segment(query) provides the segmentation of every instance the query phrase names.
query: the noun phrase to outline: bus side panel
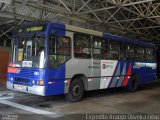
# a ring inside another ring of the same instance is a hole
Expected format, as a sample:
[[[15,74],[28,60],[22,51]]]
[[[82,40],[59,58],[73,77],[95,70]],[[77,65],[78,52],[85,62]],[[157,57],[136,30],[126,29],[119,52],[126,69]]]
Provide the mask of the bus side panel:
[[[133,67],[133,75],[139,76],[139,82],[141,85],[141,82],[145,82],[146,80],[146,76],[145,78],[146,72],[146,67],[145,62],[134,62]]]
[[[101,79],[101,84],[100,89],[111,88],[111,87],[115,87],[117,82],[117,76],[121,75],[120,74],[120,62],[115,60],[102,60],[101,63],[101,68],[102,66],[101,71],[101,76],[106,76],[105,78],[103,77]]]
[[[65,64],[59,68],[55,70],[53,69],[49,69],[48,72],[49,73],[48,80],[48,86],[46,88],[46,95],[51,95],[64,94],[64,88],[65,74],[66,69]]]
[[[65,75],[66,70],[66,66],[64,63],[63,65],[58,68],[59,69],[54,69],[48,68],[48,86],[46,88],[46,95],[51,95],[64,94],[64,84],[65,86],[64,82],[66,78]],[[55,34],[61,36],[65,36],[66,34],[65,25],[55,24],[50,24],[50,33]],[[56,30],[56,26],[61,28],[65,28],[63,29],[57,29]],[[55,28],[53,28],[54,26]]]
[[[107,77],[102,77],[101,80],[100,89],[110,88],[117,87],[126,86],[128,84],[129,80],[128,76],[126,75],[130,75],[132,70],[131,63],[131,62],[122,61],[110,60],[102,60],[101,63],[101,76],[105,76]]]
[[[122,86],[124,87],[128,85],[130,80],[132,79],[130,79],[133,71],[133,67],[131,66],[133,66],[133,62],[129,61],[124,61],[125,63],[124,67],[125,65],[126,67],[126,72],[124,74],[123,81],[121,85]],[[122,76],[121,75],[121,77],[122,77]]]
[[[114,72],[112,76],[113,76],[109,84],[108,88],[119,87],[123,86],[127,86],[129,82],[131,73],[132,71],[132,63],[128,61],[118,61],[117,65]]]
[[[156,79],[156,63],[149,63],[139,62],[135,62],[133,66],[133,74],[134,74],[138,75],[140,79],[139,78],[139,83],[142,84],[148,83],[151,82]]]
[[[72,78],[74,75],[79,74],[84,74],[88,79],[86,83],[84,84],[87,84],[87,90],[103,89],[116,87],[127,86],[129,82],[131,74],[132,74],[132,69],[133,63],[129,61],[125,61],[107,60],[93,60],[93,64],[92,65],[92,60],[82,59],[72,59],[71,61],[67,62],[66,73],[67,78]],[[82,64],[79,64],[80,63]]]
[[[129,82],[130,78],[130,76],[132,73],[132,65],[133,63],[129,61],[125,61],[119,60],[121,61],[111,60],[101,60],[101,76],[100,85],[100,89],[111,88],[116,87],[127,86]]]
[[[93,58],[93,63],[91,67],[90,65],[91,73],[92,78],[89,78],[88,83],[88,90],[91,90],[100,89],[100,85],[101,73],[101,60],[94,60]]]
[[[146,70],[146,74],[143,75],[145,76],[143,76],[145,80],[140,81],[141,85],[142,84],[153,82],[153,80],[156,80],[156,63],[146,63],[146,67],[145,65]]]
[[[126,75],[127,71],[127,62],[125,61],[120,61],[120,76],[118,80],[117,79],[116,87],[121,87]]]
[[[92,61],[94,60],[90,59],[75,59],[73,58],[66,63],[66,78],[72,78],[76,75],[81,74],[85,75],[87,78],[92,76],[91,72],[92,70]],[[84,81],[84,84],[87,85],[88,81],[89,80],[93,80],[89,82],[94,82],[92,86],[89,87],[94,87],[95,89],[99,89],[100,84],[99,81],[99,80],[88,79],[87,81]],[[69,92],[68,91],[66,88],[65,92]],[[87,89],[88,91],[88,88]]]

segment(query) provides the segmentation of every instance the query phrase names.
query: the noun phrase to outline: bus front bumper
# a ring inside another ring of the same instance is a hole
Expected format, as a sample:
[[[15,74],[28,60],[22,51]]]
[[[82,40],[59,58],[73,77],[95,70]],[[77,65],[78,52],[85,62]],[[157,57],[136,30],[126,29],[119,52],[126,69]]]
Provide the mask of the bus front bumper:
[[[8,81],[7,82],[7,89],[9,89],[22,92],[29,93],[37,95],[45,96],[45,86],[28,86],[22,85],[14,84]]]

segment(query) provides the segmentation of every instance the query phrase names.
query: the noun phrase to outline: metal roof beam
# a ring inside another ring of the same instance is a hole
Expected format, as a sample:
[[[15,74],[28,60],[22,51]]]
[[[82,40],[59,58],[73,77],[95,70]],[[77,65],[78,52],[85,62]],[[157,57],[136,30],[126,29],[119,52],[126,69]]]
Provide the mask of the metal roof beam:
[[[90,11],[82,12],[76,14],[82,14],[91,13],[92,11],[95,12],[106,10],[113,9],[119,7],[117,5],[119,5],[121,5],[121,7],[124,7],[138,4],[143,3],[152,2],[153,1],[157,1],[155,0],[146,0],[134,2],[129,3],[125,4],[121,3],[123,4],[117,4],[116,3],[112,2],[109,0],[105,1],[112,4],[115,4],[117,6],[112,6],[104,8],[94,10]]]
[[[153,28],[151,29],[156,28],[160,28],[160,26],[148,26],[150,27],[145,27],[135,28],[138,29],[145,29],[143,28],[148,29],[149,29]],[[135,30],[133,29],[128,29],[131,30]]]
[[[110,22],[107,23],[113,23],[122,22],[135,21],[145,19],[140,17],[139,18],[135,18],[131,19],[122,20]],[[149,19],[156,18],[160,18],[160,15],[156,15],[158,16],[154,16],[148,17]]]
[[[132,13],[143,18],[148,20],[159,25],[160,25],[160,23],[157,22],[153,20],[148,18],[148,17],[138,13],[130,9],[123,6],[124,5],[115,4],[117,3],[106,1],[112,4],[118,6],[116,7],[120,7],[127,11]],[[147,1],[148,0],[146,0],[146,1]],[[142,1],[141,0],[141,2],[142,2]]]

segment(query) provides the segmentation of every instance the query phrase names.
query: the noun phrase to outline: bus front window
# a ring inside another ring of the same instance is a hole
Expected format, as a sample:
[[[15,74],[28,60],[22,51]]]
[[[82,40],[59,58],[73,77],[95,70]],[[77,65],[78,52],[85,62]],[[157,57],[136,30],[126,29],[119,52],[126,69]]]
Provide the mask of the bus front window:
[[[66,62],[71,58],[71,42],[69,37],[56,36],[52,36],[50,37],[49,46],[49,64],[50,62],[49,66],[52,68],[57,68],[64,64]]]
[[[45,52],[46,54],[45,47],[45,39],[44,35],[38,36],[39,35],[34,35],[30,37],[25,36],[21,37],[17,37],[15,40],[15,58],[14,62],[17,62],[22,67],[27,67],[40,68],[44,68],[45,64],[46,57]]]

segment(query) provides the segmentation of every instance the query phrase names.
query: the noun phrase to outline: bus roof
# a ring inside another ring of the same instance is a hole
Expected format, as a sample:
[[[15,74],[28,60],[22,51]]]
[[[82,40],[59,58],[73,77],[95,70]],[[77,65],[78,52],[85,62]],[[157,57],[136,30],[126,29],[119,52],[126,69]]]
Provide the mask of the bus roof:
[[[84,33],[92,35],[99,36],[109,39],[117,40],[117,41],[119,40],[125,42],[133,43],[139,45],[150,47],[154,47],[155,45],[151,43],[141,41],[134,39],[124,37],[120,36],[107,33],[105,33],[93,30],[83,28],[79,27],[66,24],[63,24],[51,22],[35,22],[31,23],[25,24],[21,26],[18,26],[14,29],[18,29],[26,27],[39,25],[48,24],[49,26],[61,29],[65,29],[71,31],[82,33]]]
[[[83,28],[69,25],[66,25],[66,29],[69,30],[75,31],[78,32],[85,33],[98,36],[104,36],[102,37],[110,39],[119,40],[125,42],[136,43],[134,44],[150,47],[154,47],[155,45],[150,43],[137,40],[133,39],[120,36],[107,33],[100,32],[96,31]]]
[[[74,31],[82,33],[84,33],[97,36],[101,36],[102,38],[103,34],[104,33],[96,31],[92,30],[79,27],[75,26],[68,25],[66,24],[65,26],[67,30]]]

